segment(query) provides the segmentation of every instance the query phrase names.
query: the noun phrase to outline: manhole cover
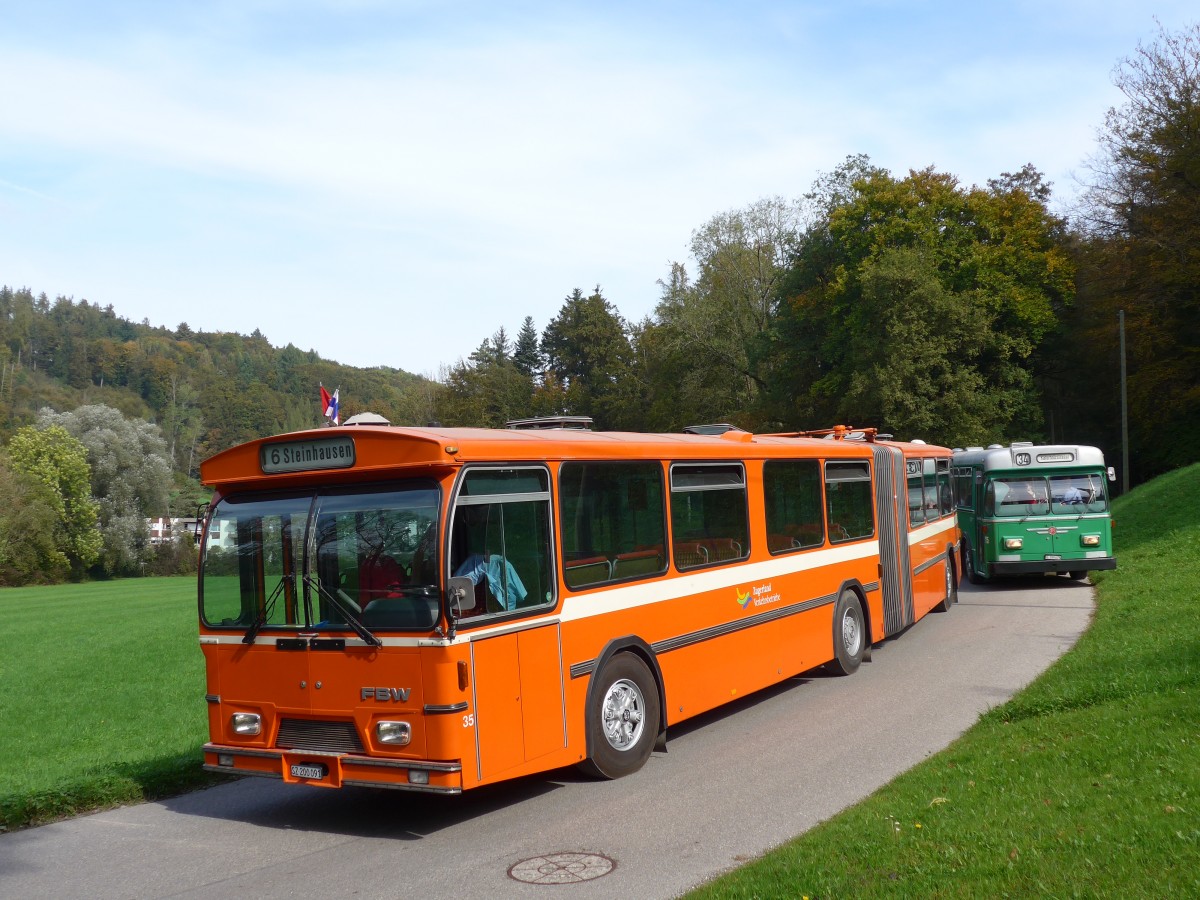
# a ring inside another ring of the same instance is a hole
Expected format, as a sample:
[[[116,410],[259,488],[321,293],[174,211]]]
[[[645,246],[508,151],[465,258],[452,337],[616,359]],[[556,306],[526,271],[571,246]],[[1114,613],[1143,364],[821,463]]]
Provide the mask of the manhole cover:
[[[517,863],[509,869],[509,876],[518,881],[533,884],[563,884],[576,883],[596,879],[608,874],[616,866],[614,861],[602,855],[589,853],[565,852],[531,858]]]

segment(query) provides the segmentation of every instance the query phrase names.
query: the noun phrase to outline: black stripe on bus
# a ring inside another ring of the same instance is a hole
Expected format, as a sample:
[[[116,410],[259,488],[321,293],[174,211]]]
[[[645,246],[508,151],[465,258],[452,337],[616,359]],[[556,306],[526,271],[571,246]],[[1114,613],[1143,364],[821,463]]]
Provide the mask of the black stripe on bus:
[[[809,611],[836,602],[838,594],[832,594],[774,609],[748,617],[725,623],[653,643],[650,648],[657,655],[712,640],[723,636]],[[590,674],[595,668],[596,660],[592,659],[574,664],[570,668],[570,675],[572,679]]]
[[[920,565],[912,571],[915,576],[946,559],[946,553],[944,552]]]

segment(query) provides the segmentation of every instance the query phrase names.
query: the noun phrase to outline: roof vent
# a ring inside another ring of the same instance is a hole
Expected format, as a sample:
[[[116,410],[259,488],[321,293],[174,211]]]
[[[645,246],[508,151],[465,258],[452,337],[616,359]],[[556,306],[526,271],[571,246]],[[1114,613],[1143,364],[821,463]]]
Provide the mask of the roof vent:
[[[506,429],[522,429],[539,430],[554,429],[585,430],[590,431],[593,423],[592,417],[583,416],[569,416],[563,415],[511,420],[506,422]]]
[[[392,423],[383,416],[372,412],[362,412],[348,418],[343,422],[343,426],[368,425],[375,425],[388,426]]]

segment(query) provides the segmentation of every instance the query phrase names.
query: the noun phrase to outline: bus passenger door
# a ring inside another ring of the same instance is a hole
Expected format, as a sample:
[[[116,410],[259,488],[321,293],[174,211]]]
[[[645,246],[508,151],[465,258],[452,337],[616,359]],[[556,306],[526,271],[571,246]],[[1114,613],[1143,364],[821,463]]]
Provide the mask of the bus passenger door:
[[[472,642],[471,647],[475,704],[475,721],[479,780],[489,780],[509,770],[565,747],[566,735],[559,625],[553,624]]]

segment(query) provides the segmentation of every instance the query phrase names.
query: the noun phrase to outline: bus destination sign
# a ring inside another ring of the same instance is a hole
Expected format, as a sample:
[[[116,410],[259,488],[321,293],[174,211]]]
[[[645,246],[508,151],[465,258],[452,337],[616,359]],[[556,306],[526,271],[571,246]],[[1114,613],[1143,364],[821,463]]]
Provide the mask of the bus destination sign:
[[[352,438],[348,436],[265,444],[260,449],[260,463],[264,474],[275,474],[317,470],[348,468],[355,464],[355,446]]]
[[[1056,453],[1044,453],[1036,455],[1038,463],[1053,463],[1072,462],[1074,459],[1074,454],[1070,452],[1060,452]]]

